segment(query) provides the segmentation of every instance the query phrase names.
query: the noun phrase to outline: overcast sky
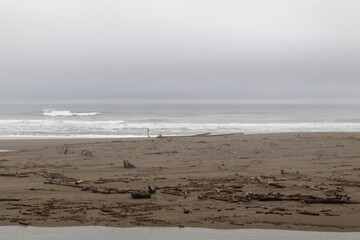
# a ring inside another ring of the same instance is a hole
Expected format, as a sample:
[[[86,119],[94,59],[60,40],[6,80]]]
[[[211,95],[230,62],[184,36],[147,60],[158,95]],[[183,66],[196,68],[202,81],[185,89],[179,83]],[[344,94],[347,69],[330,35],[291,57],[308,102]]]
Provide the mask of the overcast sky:
[[[170,101],[205,101],[216,102],[226,101],[249,102],[336,102],[360,103],[360,0],[207,0],[63,0],[0,0],[0,102],[75,102]]]

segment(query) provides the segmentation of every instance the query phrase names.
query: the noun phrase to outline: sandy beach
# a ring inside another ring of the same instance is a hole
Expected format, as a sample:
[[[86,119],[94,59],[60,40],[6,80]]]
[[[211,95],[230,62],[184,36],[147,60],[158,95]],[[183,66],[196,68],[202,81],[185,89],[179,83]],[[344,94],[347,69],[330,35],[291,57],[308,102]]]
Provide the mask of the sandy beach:
[[[152,226],[197,227],[224,229],[248,228],[310,230],[321,231],[360,231],[360,133],[283,133],[279,134],[232,135],[123,139],[41,140],[0,140],[0,149],[16,150],[12,152],[0,152],[0,225],[69,226],[96,225],[119,227]],[[144,194],[149,193],[149,185],[152,191],[150,198],[140,199],[133,199],[132,194],[137,193]],[[125,168],[124,161],[127,161],[136,168]]]

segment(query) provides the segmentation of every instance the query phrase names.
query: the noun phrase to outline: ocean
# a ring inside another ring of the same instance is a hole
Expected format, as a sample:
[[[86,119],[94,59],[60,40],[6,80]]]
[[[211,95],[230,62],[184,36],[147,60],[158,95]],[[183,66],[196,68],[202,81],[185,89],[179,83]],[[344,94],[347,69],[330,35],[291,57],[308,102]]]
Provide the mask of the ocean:
[[[106,104],[82,105],[70,104],[66,105],[60,104],[26,104],[22,105],[12,104],[0,104],[0,139],[57,138],[112,138],[147,137],[147,129],[151,130],[150,135],[154,137],[160,133],[164,136],[170,136],[191,135],[203,133],[221,134],[232,133],[242,133],[246,134],[263,133],[298,132],[360,132],[360,105],[253,105],[231,104]]]

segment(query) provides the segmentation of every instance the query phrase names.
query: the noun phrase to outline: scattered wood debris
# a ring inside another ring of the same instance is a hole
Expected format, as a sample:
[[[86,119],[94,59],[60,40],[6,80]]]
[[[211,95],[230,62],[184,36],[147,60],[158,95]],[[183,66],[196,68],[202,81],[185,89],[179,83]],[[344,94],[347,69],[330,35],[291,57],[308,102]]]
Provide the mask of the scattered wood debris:
[[[330,180],[338,182],[336,183],[331,183],[328,185],[341,186],[351,186],[360,187],[360,181],[354,181],[346,180],[341,177],[338,179],[328,179]]]
[[[359,204],[359,201],[351,200],[349,196],[345,195],[338,196],[334,197],[329,197],[323,198],[310,195],[304,195],[298,194],[286,195],[278,193],[276,194],[272,193],[264,194],[258,194],[250,192],[244,192],[240,194],[224,195],[214,194],[214,192],[209,193],[198,194],[198,199],[211,199],[230,202],[247,202],[251,200],[264,201],[297,201],[310,204],[320,203],[325,204]]]

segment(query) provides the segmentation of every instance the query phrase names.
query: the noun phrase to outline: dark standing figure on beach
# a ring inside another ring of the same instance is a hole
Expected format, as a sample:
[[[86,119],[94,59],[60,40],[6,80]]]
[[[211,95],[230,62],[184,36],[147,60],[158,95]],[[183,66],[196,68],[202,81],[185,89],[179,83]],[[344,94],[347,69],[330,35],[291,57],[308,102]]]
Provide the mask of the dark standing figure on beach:
[[[147,129],[147,134],[149,139],[150,138],[149,131],[151,130]]]

